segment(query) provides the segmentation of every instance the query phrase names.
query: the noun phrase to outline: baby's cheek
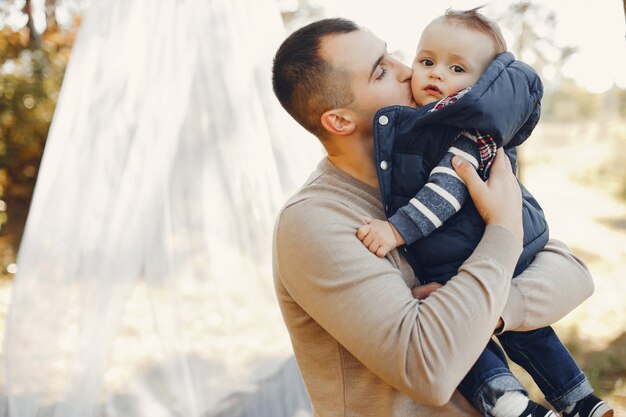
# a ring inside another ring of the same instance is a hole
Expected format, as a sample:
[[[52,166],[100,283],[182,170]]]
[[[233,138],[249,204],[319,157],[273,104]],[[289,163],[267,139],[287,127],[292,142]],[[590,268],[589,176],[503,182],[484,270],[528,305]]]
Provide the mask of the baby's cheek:
[[[421,85],[412,84],[412,94],[415,101],[418,107],[421,107],[430,103],[436,101],[433,97],[426,94],[421,86]]]
[[[418,104],[420,104],[419,101],[420,90],[422,90],[419,87],[418,82],[412,80],[411,84],[411,88],[413,97]]]

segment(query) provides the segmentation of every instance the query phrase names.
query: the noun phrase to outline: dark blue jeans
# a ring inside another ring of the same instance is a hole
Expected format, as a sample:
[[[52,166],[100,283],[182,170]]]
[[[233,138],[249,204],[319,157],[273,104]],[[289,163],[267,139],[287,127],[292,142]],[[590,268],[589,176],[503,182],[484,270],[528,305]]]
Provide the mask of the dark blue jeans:
[[[588,381],[556,334],[550,326],[540,329],[524,332],[506,332],[497,337],[510,359],[519,365],[529,373],[548,401],[557,411],[561,411],[568,406],[585,397],[593,391]],[[527,394],[523,387],[510,371],[503,351],[492,339],[477,361],[462,381],[458,388],[468,401],[484,414],[488,415],[496,400],[508,391],[520,391]]]

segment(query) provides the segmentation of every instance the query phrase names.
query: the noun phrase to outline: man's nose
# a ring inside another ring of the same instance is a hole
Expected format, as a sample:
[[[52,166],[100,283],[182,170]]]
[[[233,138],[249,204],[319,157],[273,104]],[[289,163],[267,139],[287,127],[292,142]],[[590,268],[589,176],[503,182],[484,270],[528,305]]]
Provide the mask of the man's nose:
[[[405,82],[408,80],[410,80],[413,74],[413,69],[403,64],[400,64],[400,66],[399,77],[401,82]]]
[[[395,71],[397,75],[397,79],[401,82],[406,82],[406,81],[411,79],[413,73],[413,69],[412,68],[405,65],[394,57],[392,57],[392,62],[394,63]]]

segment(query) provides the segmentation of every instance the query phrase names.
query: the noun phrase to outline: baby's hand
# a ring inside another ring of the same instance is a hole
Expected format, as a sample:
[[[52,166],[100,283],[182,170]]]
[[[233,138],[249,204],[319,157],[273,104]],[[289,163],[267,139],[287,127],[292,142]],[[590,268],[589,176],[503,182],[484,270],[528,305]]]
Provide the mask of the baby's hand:
[[[357,236],[367,248],[381,258],[387,255],[390,251],[404,243],[403,239],[395,229],[391,223],[384,221],[364,217],[363,220],[366,224],[360,227],[357,231]]]

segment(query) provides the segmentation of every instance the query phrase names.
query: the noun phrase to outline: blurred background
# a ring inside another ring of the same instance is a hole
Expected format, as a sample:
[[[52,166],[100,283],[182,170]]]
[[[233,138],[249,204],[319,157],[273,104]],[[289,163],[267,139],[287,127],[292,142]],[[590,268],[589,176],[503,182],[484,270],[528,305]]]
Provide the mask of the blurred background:
[[[553,237],[564,241],[588,264],[597,287],[594,295],[579,308],[556,325],[558,331],[598,391],[617,405],[619,415],[626,415],[626,234],[626,83],[625,0],[599,0],[592,3],[561,0],[516,2],[499,0],[487,4],[483,12],[498,22],[503,30],[510,49],[518,58],[530,64],[541,74],[545,87],[542,118],[532,137],[520,150],[520,177],[545,210]],[[0,5],[0,341],[4,332],[7,312],[11,304],[11,285],[19,266],[16,260],[49,128],[81,18],[90,5],[89,0],[1,0]],[[366,0],[279,0],[279,5],[287,33],[313,20],[340,15],[368,27],[388,44],[388,49],[407,65],[411,62],[420,32],[431,19],[444,12],[446,8],[469,8],[484,4],[478,1],[419,2],[408,0],[377,2]]]

